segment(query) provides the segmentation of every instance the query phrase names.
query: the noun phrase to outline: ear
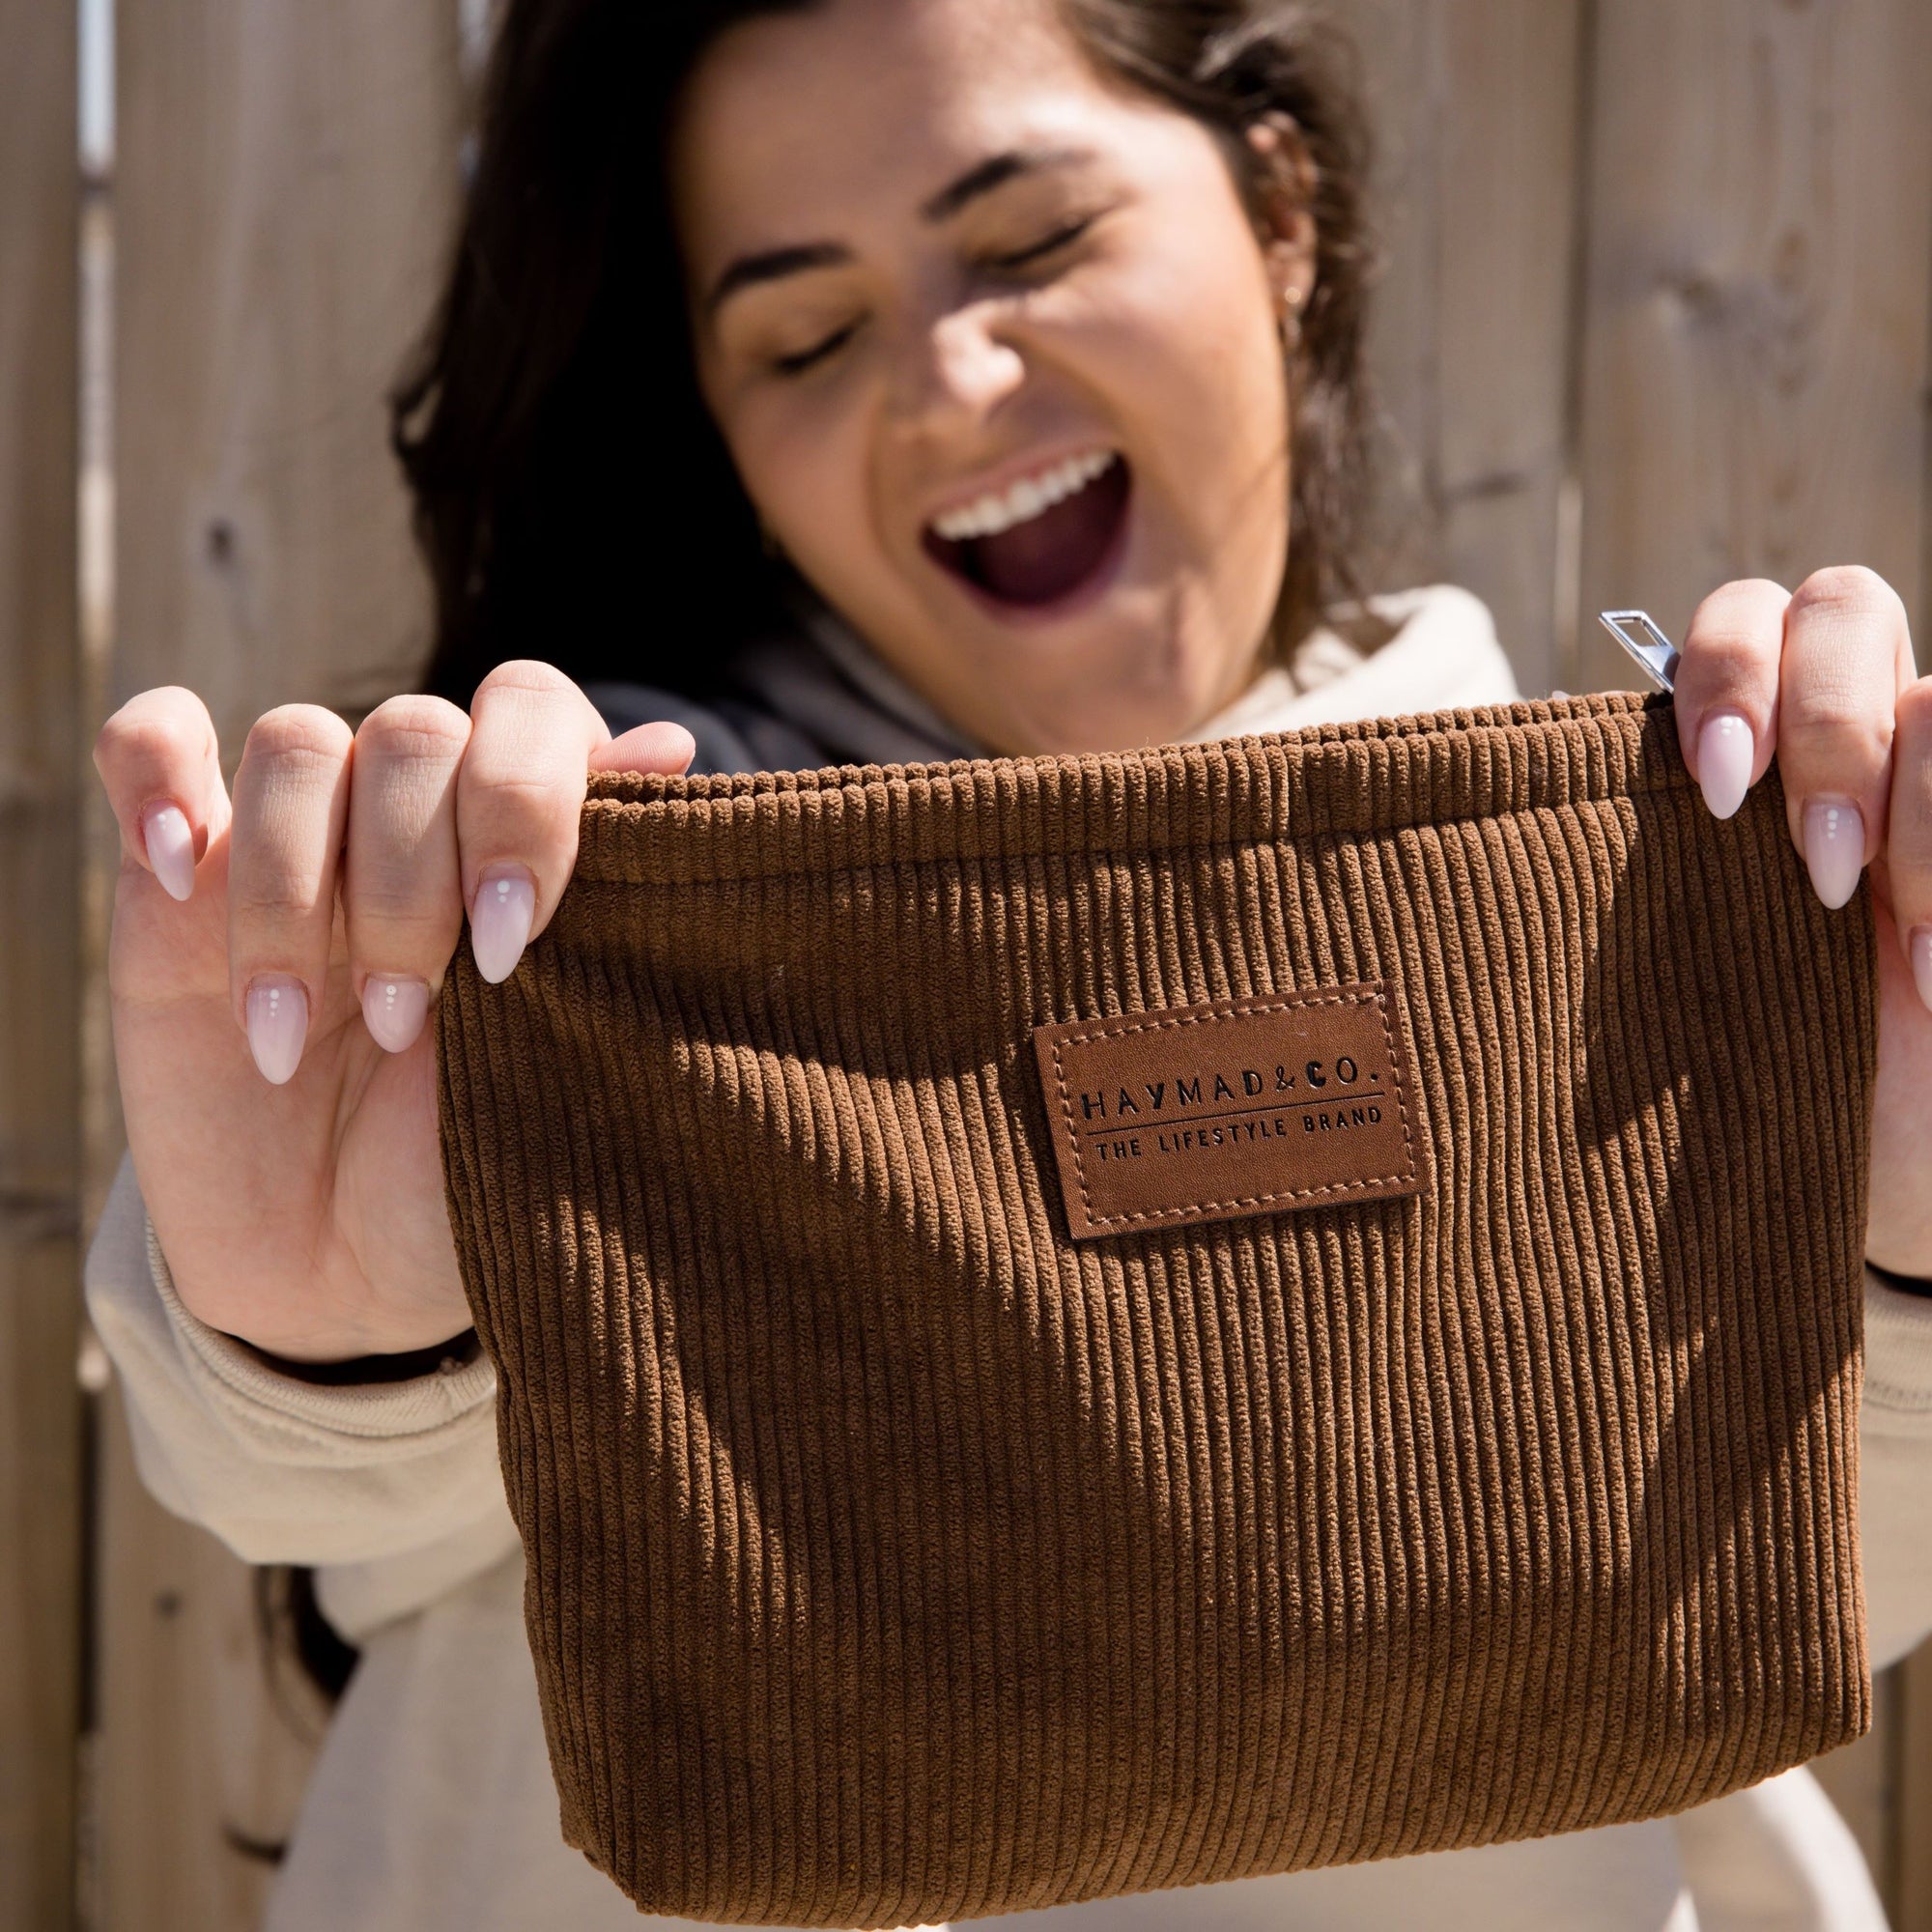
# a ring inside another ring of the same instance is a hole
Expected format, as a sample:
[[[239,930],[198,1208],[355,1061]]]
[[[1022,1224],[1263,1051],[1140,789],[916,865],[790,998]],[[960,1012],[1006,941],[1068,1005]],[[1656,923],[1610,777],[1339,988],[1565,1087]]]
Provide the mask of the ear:
[[[1313,203],[1320,176],[1299,126],[1285,111],[1271,110],[1248,126],[1244,137],[1256,156],[1253,202],[1266,271],[1279,314],[1285,319],[1304,309],[1316,276],[1317,229]]]

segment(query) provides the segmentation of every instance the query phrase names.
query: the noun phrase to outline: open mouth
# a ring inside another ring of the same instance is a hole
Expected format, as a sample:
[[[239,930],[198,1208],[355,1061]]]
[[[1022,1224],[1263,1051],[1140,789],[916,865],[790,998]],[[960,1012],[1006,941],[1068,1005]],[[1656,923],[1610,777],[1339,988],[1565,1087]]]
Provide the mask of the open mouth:
[[[1094,582],[1119,552],[1132,484],[1126,463],[1117,450],[1095,450],[1065,459],[1000,491],[945,513],[926,525],[921,536],[927,554],[996,606],[1027,611],[1059,604]]]

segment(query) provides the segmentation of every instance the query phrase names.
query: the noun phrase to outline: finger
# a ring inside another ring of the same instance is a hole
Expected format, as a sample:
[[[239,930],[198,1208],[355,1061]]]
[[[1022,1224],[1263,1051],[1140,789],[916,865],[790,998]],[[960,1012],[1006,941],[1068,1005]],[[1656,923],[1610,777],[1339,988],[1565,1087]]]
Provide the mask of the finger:
[[[217,733],[205,704],[190,689],[164,685],[136,694],[107,719],[97,737],[93,756],[119,826],[124,866],[150,871],[177,901],[191,895],[196,864],[230,822],[230,800],[220,773]]]
[[[1780,669],[1789,592],[1768,580],[1739,580],[1713,592],[1698,608],[1682,648],[1674,685],[1674,706],[1682,753],[1713,813],[1720,819],[1733,816],[1749,789],[1769,766],[1776,741]]]
[[[543,930],[566,886],[576,860],[580,818],[593,754],[613,742],[601,716],[577,685],[553,667],[526,659],[497,667],[481,683],[471,703],[472,733],[458,777],[457,817],[464,897],[469,915],[473,955],[485,980],[507,979],[528,940]],[[627,743],[645,733],[643,752],[661,757],[675,745],[687,763],[691,753],[680,748],[691,735],[675,725],[648,725],[624,735]]]
[[[686,771],[696,752],[696,741],[688,728],[671,721],[651,721],[633,727],[591,751],[588,769],[599,772],[640,772],[675,775]]]
[[[1897,698],[1886,853],[1894,918],[1921,1001],[1932,1009],[1932,673],[1910,683]]]
[[[461,935],[463,905],[457,843],[456,782],[472,724],[455,704],[432,696],[403,695],[387,698],[364,719],[354,739],[342,891],[352,984],[372,1037],[388,1051],[403,1052],[417,1037]]]
[[[260,1071],[275,1085],[291,1079],[300,1060],[310,1015],[321,1009],[331,937],[337,867],[348,814],[352,733],[345,720],[318,705],[287,704],[262,715],[249,733],[236,776],[229,860],[229,938],[231,996]]]
[[[1885,832],[1901,664],[1911,667],[1909,627],[1903,605],[1889,585],[1870,571],[1849,566],[1816,573],[1799,587],[1786,613],[1776,748],[1791,835],[1824,904],[1836,908],[1851,898]]]

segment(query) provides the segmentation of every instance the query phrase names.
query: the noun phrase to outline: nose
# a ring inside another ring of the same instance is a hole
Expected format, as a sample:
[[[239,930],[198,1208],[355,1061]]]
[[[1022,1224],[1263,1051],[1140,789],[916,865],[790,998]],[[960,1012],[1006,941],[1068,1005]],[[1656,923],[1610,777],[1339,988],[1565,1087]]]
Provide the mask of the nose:
[[[1019,351],[1003,337],[990,305],[977,304],[928,316],[906,330],[895,366],[891,400],[895,420],[909,438],[939,440],[977,430],[1025,381],[1026,364]]]

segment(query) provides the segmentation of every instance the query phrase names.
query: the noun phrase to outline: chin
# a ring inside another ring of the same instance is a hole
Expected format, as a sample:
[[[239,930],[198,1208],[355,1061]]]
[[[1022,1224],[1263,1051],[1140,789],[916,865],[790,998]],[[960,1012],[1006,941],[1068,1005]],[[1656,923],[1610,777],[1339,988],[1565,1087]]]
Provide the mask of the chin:
[[[1101,630],[1082,656],[1086,668],[1070,686],[1063,687],[1051,711],[1060,737],[1080,750],[1120,750],[1176,742],[1224,701],[1219,696],[1227,678],[1226,652],[1215,647],[1208,626],[1189,620],[1188,600],[1174,588],[1142,591]]]
[[[1211,700],[1199,697],[1197,680],[1147,682],[1136,653],[1116,653],[1092,659],[1093,668],[1073,683],[1028,695],[1017,677],[1006,685],[1013,695],[1004,708],[1002,741],[1029,752],[1050,753],[1120,751],[1176,742],[1211,708]]]

